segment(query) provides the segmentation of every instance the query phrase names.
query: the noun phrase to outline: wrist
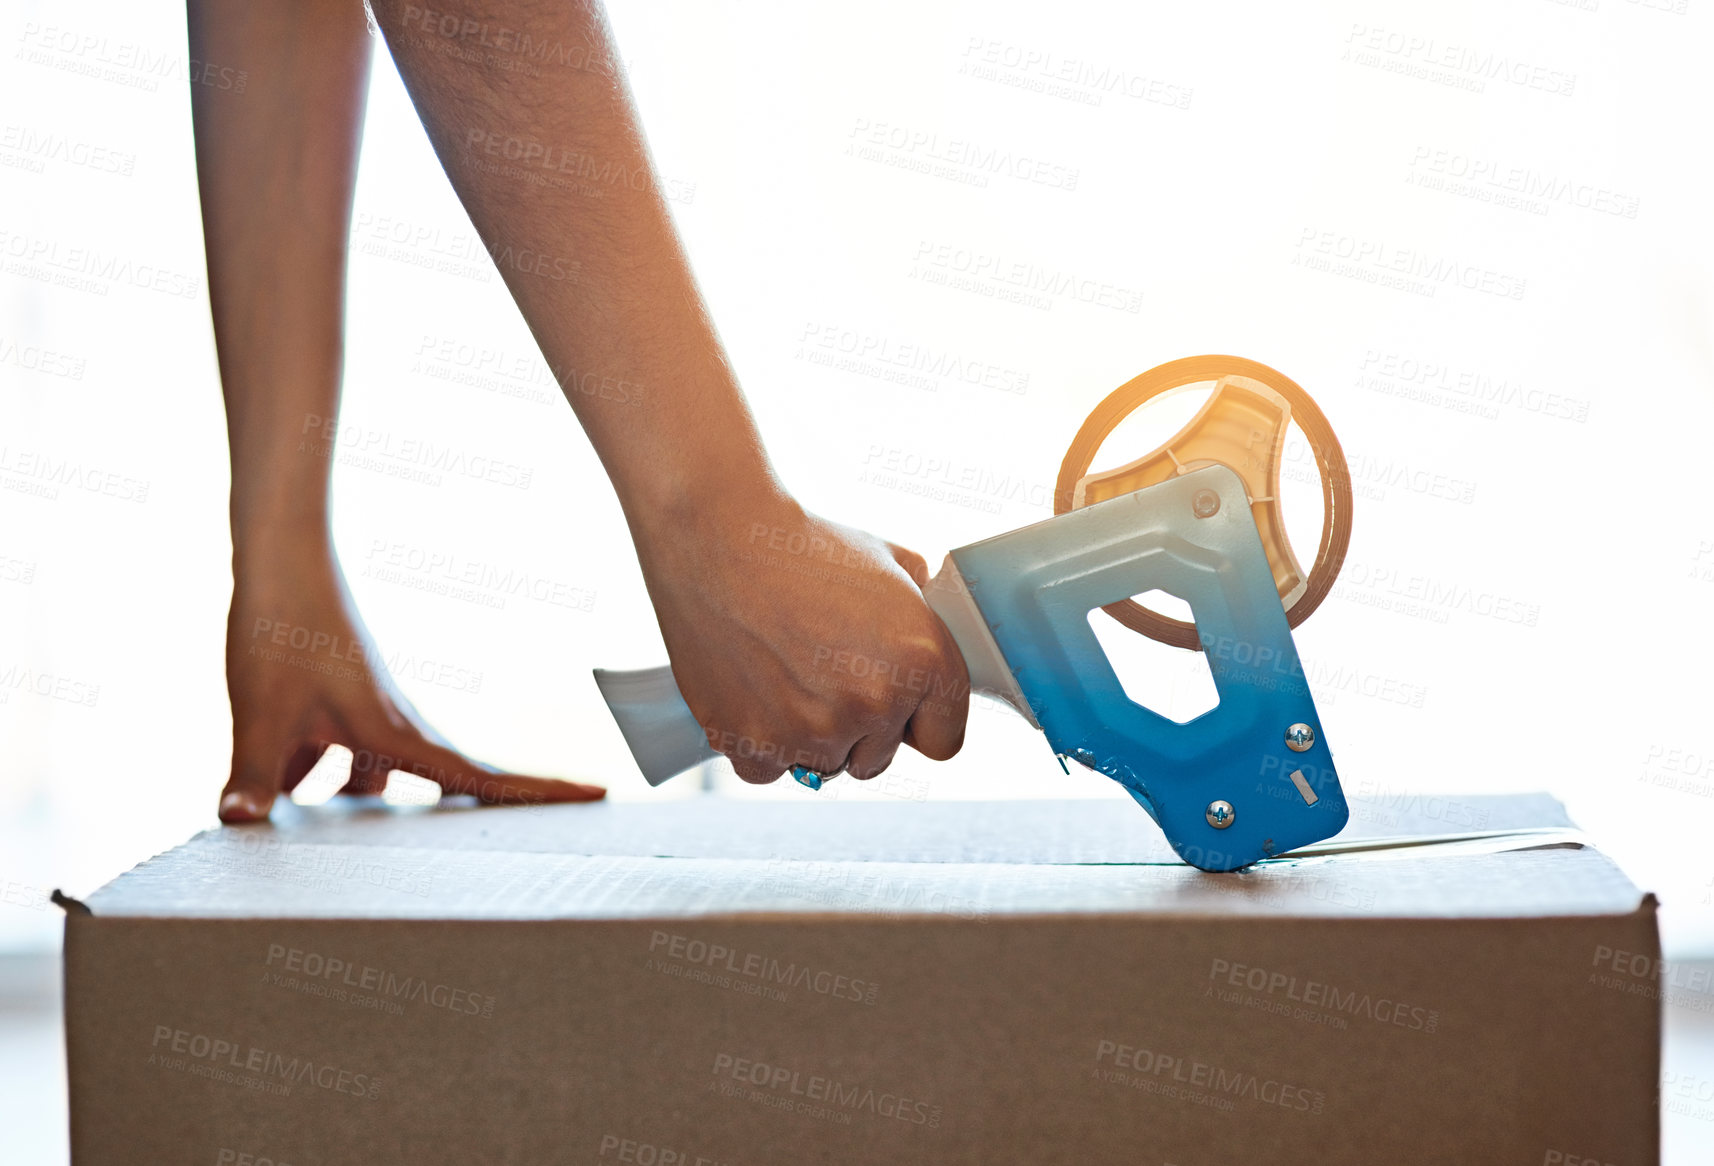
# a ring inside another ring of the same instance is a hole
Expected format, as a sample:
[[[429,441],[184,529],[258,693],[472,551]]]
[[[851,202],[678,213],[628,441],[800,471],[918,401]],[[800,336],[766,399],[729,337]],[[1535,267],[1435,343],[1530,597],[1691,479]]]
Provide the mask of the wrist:
[[[778,521],[802,512],[795,499],[786,491],[759,453],[754,459],[738,464],[712,465],[702,464],[684,471],[652,475],[646,484],[621,499],[636,540],[656,544],[741,536],[755,520]]]
[[[336,560],[332,536],[325,513],[312,514],[272,514],[266,517],[232,516],[233,569],[235,586],[239,591],[252,592],[283,586],[292,587],[310,578],[319,578],[331,571]]]

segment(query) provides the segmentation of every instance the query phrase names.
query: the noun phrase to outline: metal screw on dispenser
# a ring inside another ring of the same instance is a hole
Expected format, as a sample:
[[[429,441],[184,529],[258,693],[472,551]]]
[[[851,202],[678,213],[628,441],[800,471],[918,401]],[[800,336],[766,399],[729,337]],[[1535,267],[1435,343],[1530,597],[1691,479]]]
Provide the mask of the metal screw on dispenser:
[[[1218,494],[1211,490],[1203,489],[1196,492],[1192,499],[1192,512],[1198,518],[1210,518],[1220,510],[1220,499]]]
[[[1309,725],[1300,722],[1290,725],[1284,734],[1287,747],[1296,752],[1303,752],[1309,750],[1315,744],[1315,732]]]
[[[1208,805],[1205,812],[1205,818],[1211,826],[1217,829],[1224,829],[1231,825],[1235,818],[1235,808],[1228,802],[1224,800],[1215,800]]]

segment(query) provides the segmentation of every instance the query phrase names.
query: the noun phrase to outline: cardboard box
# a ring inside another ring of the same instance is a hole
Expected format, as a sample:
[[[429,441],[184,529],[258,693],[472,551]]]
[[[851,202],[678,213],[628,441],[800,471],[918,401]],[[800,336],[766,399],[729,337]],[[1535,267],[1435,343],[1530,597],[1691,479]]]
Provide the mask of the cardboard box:
[[[819,803],[691,801],[506,810],[300,810],[271,825],[207,832],[67,907],[66,996],[74,1162],[80,1164],[560,1163],[689,1166],[825,1163],[1352,1163],[1494,1163],[1638,1166],[1656,1161],[1659,1016],[1655,907],[1543,797],[1353,802],[1353,828],[1330,848],[1219,876],[1178,865],[1145,815],[1129,802]],[[1469,833],[1476,826],[1505,836],[1383,847],[1362,837]]]

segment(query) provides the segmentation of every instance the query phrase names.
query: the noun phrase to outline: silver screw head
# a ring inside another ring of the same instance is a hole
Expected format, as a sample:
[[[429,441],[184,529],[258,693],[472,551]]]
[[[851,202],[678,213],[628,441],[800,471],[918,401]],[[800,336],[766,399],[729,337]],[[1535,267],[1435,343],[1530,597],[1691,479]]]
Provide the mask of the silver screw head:
[[[1218,494],[1211,490],[1202,489],[1193,494],[1192,505],[1193,514],[1198,518],[1210,518],[1220,510],[1220,499]]]
[[[1217,829],[1224,829],[1230,826],[1235,819],[1235,808],[1228,802],[1224,800],[1215,800],[1208,805],[1205,812],[1205,818],[1210,825]]]
[[[1290,749],[1296,752],[1303,752],[1312,748],[1315,743],[1315,732],[1311,726],[1301,722],[1290,725],[1285,734],[1285,742]]]

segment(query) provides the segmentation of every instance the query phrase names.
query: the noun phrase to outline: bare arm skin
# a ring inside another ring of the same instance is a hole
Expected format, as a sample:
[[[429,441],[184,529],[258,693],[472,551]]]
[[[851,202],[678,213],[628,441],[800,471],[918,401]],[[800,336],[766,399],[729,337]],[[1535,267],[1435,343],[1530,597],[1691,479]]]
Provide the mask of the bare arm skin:
[[[380,792],[392,768],[432,777],[447,791],[470,793],[489,801],[585,800],[602,796],[599,787],[500,773],[462,756],[425,725],[391,681],[347,591],[326,519],[332,451],[305,446],[305,418],[334,418],[339,403],[345,257],[358,144],[372,47],[361,5],[353,0],[191,0],[188,7],[191,58],[245,69],[250,76],[244,93],[193,84],[192,101],[212,308],[231,447],[234,592],[228,627],[227,668],[234,724],[233,767],[219,809],[226,822],[265,818],[278,792],[296,787],[329,743],[345,744],[355,753],[348,793]]]
[[[962,743],[969,691],[963,661],[918,591],[927,575],[918,556],[804,512],[777,480],[673,227],[601,5],[577,0],[451,0],[445,5],[375,0],[373,10],[443,165],[605,467],[622,504],[681,691],[715,744],[748,781],[771,781],[792,764],[868,778],[886,768],[902,739],[937,760],[951,757]],[[588,390],[590,374],[643,386],[640,399],[617,400]]]

